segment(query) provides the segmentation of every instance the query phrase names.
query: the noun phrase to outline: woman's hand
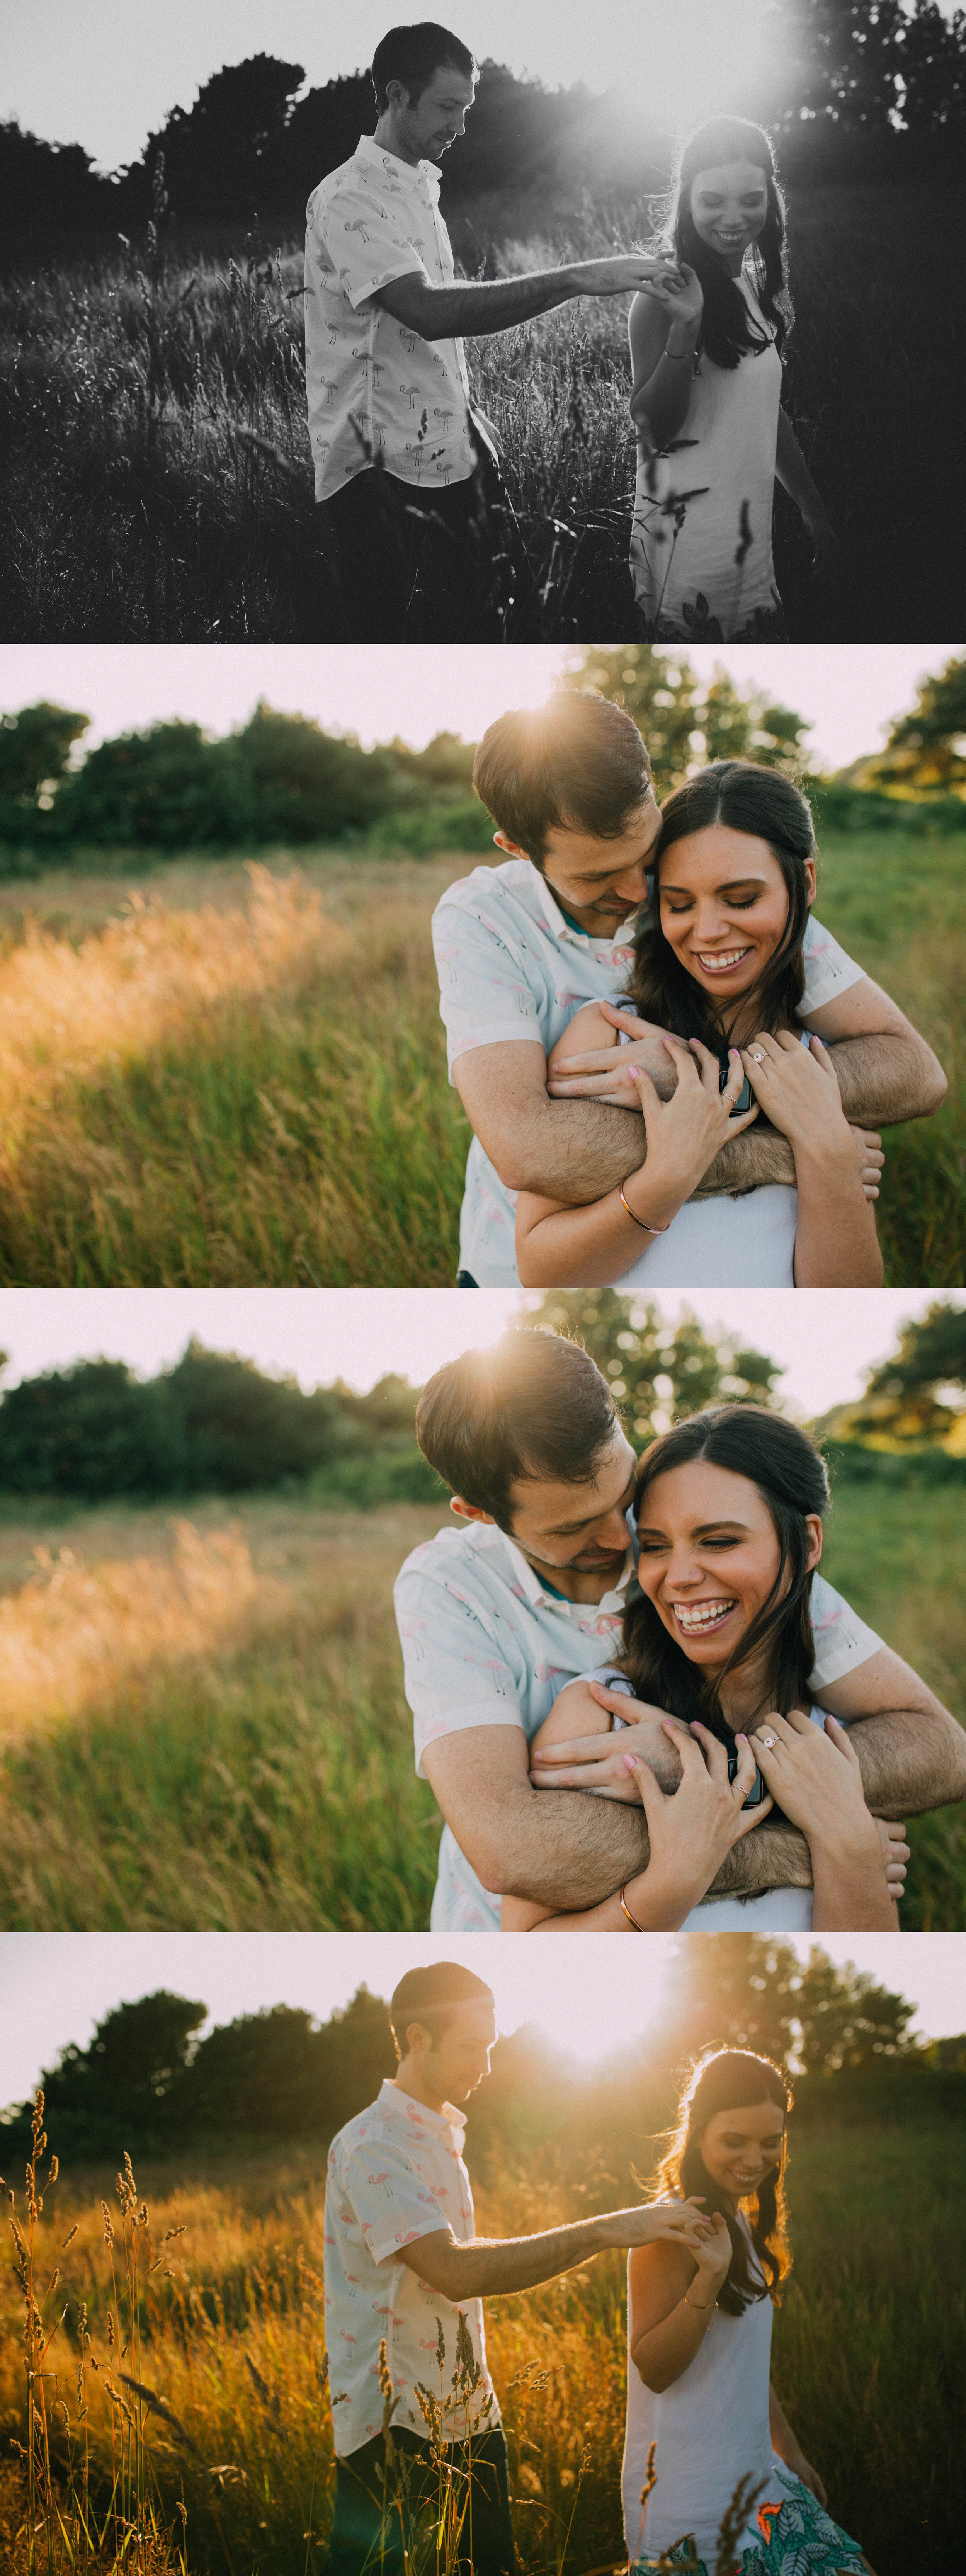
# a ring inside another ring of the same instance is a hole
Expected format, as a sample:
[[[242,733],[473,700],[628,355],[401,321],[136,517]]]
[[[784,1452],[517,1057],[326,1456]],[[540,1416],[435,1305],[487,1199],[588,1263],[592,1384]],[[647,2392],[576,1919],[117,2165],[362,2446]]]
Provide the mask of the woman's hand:
[[[855,1150],[830,1057],[820,1038],[812,1034],[807,1050],[790,1030],[776,1034],[760,1033],[741,1052],[741,1061],[758,1102],[774,1127],[787,1136],[795,1152],[825,1156],[829,1151]]]
[[[641,1929],[676,1929],[707,1892],[733,1845],[759,1824],[772,1809],[771,1795],[745,1814],[742,1807],[755,1779],[755,1755],[746,1736],[737,1735],[738,1767],[734,1781],[729,1783],[727,1750],[697,1721],[689,1728],[665,1716],[662,1728],[677,1750],[682,1766],[681,1784],[672,1796],[666,1796],[649,1762],[630,1752],[622,1757],[634,1774],[647,1819],[651,1857],[648,1869],[627,1884],[628,1909]]]
[[[684,325],[689,335],[696,338],[703,315],[703,291],[696,271],[683,261],[676,266],[669,265],[659,273],[641,285],[639,292],[660,304],[673,321]]]
[[[756,1760],[775,1801],[790,1822],[798,1826],[812,1847],[815,1842],[858,1840],[869,1850],[879,1841],[875,1821],[867,1809],[860,1765],[847,1731],[835,1717],[827,1716],[823,1727],[816,1726],[805,1712],[796,1709],[787,1718],[771,1711],[759,1723],[752,1738]]]
[[[742,1059],[737,1049],[729,1049],[729,1078],[722,1091],[718,1059],[697,1039],[687,1044],[665,1031],[664,1044],[677,1068],[678,1080],[674,1094],[665,1104],[644,1067],[629,1061],[625,1050],[615,1070],[615,1086],[622,1076],[638,1088],[644,1117],[647,1143],[647,1161],[625,1180],[623,1196],[640,1221],[662,1227],[689,1197],[727,1140],[743,1132],[758,1116],[757,1106],[739,1117],[731,1115],[743,1083]]]
[[[841,548],[839,540],[824,511],[803,514],[814,548],[812,567],[813,575],[819,580],[830,580],[838,570],[841,560]]]
[[[823,2509],[827,2509],[828,2500],[822,2479],[796,2446],[793,2454],[785,2453],[785,2464],[791,2471],[814,2496]]]
[[[697,2267],[696,2275],[688,2286],[687,2299],[695,2307],[712,2308],[728,2275],[733,2255],[732,2241],[724,2215],[717,2210],[710,2216],[708,2233],[704,2241],[692,2243],[691,2248]]]

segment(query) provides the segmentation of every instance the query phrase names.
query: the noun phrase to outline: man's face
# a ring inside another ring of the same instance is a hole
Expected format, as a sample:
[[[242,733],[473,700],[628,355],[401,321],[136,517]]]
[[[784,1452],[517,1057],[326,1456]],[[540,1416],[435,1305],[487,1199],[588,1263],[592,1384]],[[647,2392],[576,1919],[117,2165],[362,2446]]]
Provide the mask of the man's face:
[[[453,67],[440,65],[414,105],[401,83],[389,82],[387,93],[399,143],[403,148],[403,156],[415,165],[423,158],[438,164],[444,151],[465,134],[465,116],[474,103],[475,91],[472,79]]]
[[[646,899],[648,864],[660,831],[661,816],[651,784],[641,803],[627,815],[618,836],[603,838],[559,825],[547,831],[542,871],[559,904],[585,931],[607,937]],[[498,845],[514,856],[528,855],[499,832],[494,836]]]
[[[616,1423],[612,1440],[597,1461],[593,1476],[582,1482],[520,1481],[512,1485],[510,1532],[517,1546],[537,1568],[618,1578],[631,1541],[627,1515],[634,1499],[637,1460],[623,1432]]]
[[[494,2007],[480,2002],[459,2006],[442,2032],[437,2045],[433,2046],[431,2036],[417,2023],[409,2025],[406,2036],[406,2046],[417,2056],[426,2088],[438,2101],[463,2102],[474,2092],[490,2070],[490,2054],[497,2037]]]

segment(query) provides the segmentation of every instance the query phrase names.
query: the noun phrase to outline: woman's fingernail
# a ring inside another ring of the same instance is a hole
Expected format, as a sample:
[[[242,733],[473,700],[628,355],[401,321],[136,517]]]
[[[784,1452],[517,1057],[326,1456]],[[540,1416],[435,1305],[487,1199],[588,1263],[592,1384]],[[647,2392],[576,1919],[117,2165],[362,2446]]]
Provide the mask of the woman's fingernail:
[[[632,1772],[636,1769],[636,1758],[627,1752],[623,1757],[625,1767]]]

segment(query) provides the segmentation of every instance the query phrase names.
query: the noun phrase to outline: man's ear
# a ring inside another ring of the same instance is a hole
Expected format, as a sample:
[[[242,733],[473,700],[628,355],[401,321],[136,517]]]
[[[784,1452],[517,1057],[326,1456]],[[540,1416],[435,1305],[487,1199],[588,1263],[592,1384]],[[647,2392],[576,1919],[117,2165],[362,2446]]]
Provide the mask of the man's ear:
[[[464,1517],[468,1520],[494,1525],[494,1516],[479,1507],[473,1505],[459,1495],[453,1495],[450,1499],[449,1509],[459,1517]]]
[[[528,861],[530,854],[520,845],[513,843],[502,830],[497,830],[493,836],[495,845],[508,855]]]

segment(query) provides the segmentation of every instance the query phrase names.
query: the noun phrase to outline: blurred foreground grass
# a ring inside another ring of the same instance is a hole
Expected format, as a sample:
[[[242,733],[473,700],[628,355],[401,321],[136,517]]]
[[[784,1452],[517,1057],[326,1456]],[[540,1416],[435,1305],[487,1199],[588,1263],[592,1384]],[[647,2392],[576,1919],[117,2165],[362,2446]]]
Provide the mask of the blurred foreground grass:
[[[156,1511],[59,1514],[54,1509],[0,1522],[0,1927],[11,1929],[411,1930],[427,1927],[441,1820],[427,1784],[416,1781],[390,1587],[404,1555],[448,1518],[446,1510],[412,1505],[341,1515],[289,1499],[193,1504],[190,1523]],[[839,1493],[825,1567],[853,1605],[966,1722],[966,1619],[961,1586],[961,1510],[958,1487],[907,1493],[864,1484]],[[913,1858],[901,1920],[908,1930],[966,1929],[966,1820],[958,1807],[911,1822]]]
[[[792,2138],[790,2188],[795,2268],[775,2325],[773,2378],[800,2442],[827,2482],[831,2512],[861,2541],[879,2576],[953,2576],[966,2501],[960,2432],[966,2317],[966,2250],[958,2141],[952,2121],[893,2128],[835,2127],[833,2079],[825,2124]],[[174,2523],[179,2494],[187,2505],[187,2564],[199,2576],[302,2576],[323,2566],[333,2487],[330,2416],[319,2375],[325,2349],[321,2291],[325,2141],[270,2158],[219,2151],[137,2171],[151,2216],[143,2269],[156,2260],[168,2229],[187,2230],[167,2247],[142,2304],[142,2374],[182,2423],[197,2452],[150,2414],[145,2429],[162,2512]],[[566,2527],[575,2504],[566,2576],[617,2566],[622,2557],[620,2487],[625,2385],[624,2258],[615,2252],[536,2292],[487,2302],[487,2350],[506,2421],[515,2529],[523,2576],[559,2576]],[[105,2487],[111,2464],[110,2411],[103,2384],[110,2292],[99,2197],[114,2198],[108,2169],[64,2174],[40,2224],[49,2256],[76,2220],[78,2231],[62,2261],[57,2303],[68,2315],[48,2361],[75,2416],[77,2305],[85,2299],[101,2376],[87,2375],[92,2485]],[[631,2171],[594,2169],[591,2202],[549,2148],[524,2163],[497,2144],[483,2169],[474,2157],[471,2107],[467,2150],[480,2235],[537,2231],[636,2197]],[[23,2432],[23,2377],[14,2276],[8,2269],[0,2292],[0,2426],[6,2436]],[[646,2174],[654,2148],[643,2134],[634,2164]]]
[[[0,887],[0,1282],[36,1285],[447,1285],[456,1277],[459,1209],[470,1130],[448,1081],[428,925],[435,901],[472,859],[406,860],[333,851],[293,865],[284,853],[258,867],[191,859],[125,876],[63,873]],[[948,1071],[951,1092],[939,1117],[889,1132],[880,1221],[888,1284],[944,1286],[966,1281],[966,1073],[962,883],[966,839],[872,833],[828,837],[823,847],[819,916],[931,1040]]]

